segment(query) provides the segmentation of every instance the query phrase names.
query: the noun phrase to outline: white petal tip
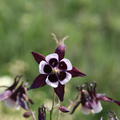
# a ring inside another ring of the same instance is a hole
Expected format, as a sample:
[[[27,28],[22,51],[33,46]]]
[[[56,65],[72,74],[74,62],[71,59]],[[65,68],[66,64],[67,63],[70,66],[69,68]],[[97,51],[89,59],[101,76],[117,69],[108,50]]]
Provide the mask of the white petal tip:
[[[58,80],[57,82],[53,82],[49,81],[48,77],[46,80],[46,84],[54,88],[57,88],[58,86]]]

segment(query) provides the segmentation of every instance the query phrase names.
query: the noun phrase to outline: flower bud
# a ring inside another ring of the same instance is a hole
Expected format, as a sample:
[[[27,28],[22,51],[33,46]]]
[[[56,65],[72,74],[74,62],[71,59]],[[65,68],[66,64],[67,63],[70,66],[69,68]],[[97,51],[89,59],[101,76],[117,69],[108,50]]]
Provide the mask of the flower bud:
[[[46,109],[43,105],[42,107],[38,109],[38,120],[46,120]]]
[[[68,108],[64,106],[60,106],[59,109],[60,111],[65,113],[70,112]]]
[[[33,114],[30,112],[25,112],[23,115],[23,117],[28,118]]]

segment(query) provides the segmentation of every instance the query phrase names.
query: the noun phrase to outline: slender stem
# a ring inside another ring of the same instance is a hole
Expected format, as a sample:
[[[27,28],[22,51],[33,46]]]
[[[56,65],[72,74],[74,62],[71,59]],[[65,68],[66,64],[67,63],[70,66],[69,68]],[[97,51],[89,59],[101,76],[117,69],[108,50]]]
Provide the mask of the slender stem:
[[[30,109],[32,120],[36,120],[36,118],[34,112],[31,110]]]
[[[81,101],[78,101],[73,108],[70,114],[73,114],[79,105],[80,105]]]
[[[29,110],[30,114],[31,113],[32,120],[36,120],[35,114],[32,109],[29,103],[28,102]]]
[[[52,103],[52,107],[50,111],[50,120],[52,120],[52,117],[54,108],[55,96],[54,91],[53,94],[53,98]]]
[[[58,117],[57,120],[60,120],[61,118],[61,111],[59,109],[58,113]]]
[[[60,120],[61,118],[60,119],[61,115],[61,111],[59,109],[58,113],[58,117],[57,120]],[[60,107],[61,105],[61,103],[59,99],[58,98],[58,103]]]

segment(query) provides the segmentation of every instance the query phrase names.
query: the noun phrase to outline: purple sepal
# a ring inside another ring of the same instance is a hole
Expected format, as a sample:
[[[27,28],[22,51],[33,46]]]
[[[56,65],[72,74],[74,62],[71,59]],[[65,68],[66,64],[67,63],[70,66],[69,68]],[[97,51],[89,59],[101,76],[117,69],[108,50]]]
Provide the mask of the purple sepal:
[[[43,60],[45,60],[45,57],[41,54],[34,52],[32,52],[32,56],[33,55],[35,60],[36,60],[38,64]]]
[[[99,99],[107,102],[117,103],[116,104],[120,106],[120,101],[118,101],[106,96],[103,96]]]
[[[31,89],[42,87],[45,85],[46,85],[45,78],[46,80],[47,75],[43,74],[41,74],[38,76],[37,77],[34,81],[30,88]]]
[[[56,89],[55,87],[54,90],[56,94],[60,100],[61,101],[65,100],[64,99],[64,94],[65,90],[64,89],[65,86],[60,84],[59,85]]]
[[[68,71],[72,76],[73,77],[82,77],[86,76],[86,74],[81,72],[80,70],[75,67],[73,67],[73,69],[69,71]]]
[[[18,98],[18,103],[23,109],[28,110],[29,110],[29,107],[27,102],[21,97]]]
[[[0,94],[0,101],[2,101],[8,98],[12,95],[12,92],[9,90],[5,91],[4,93]]]
[[[63,59],[65,55],[66,46],[63,44],[61,45],[60,45],[56,48],[55,53],[57,53],[59,56],[59,60]]]

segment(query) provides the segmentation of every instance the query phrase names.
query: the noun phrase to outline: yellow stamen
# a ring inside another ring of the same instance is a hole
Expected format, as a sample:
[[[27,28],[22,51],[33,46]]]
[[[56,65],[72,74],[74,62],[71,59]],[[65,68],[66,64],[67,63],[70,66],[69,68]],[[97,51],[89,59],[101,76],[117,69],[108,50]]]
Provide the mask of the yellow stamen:
[[[52,72],[56,74],[60,72],[60,70],[56,68],[54,68],[53,67]]]

